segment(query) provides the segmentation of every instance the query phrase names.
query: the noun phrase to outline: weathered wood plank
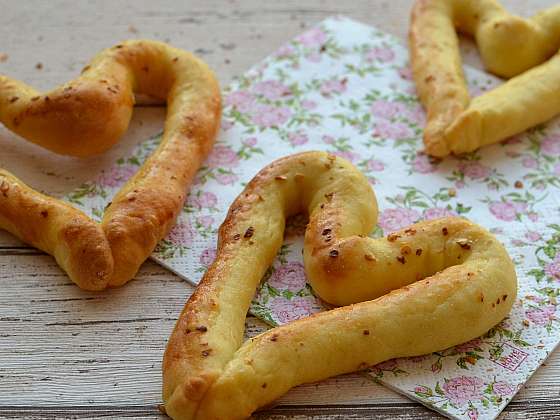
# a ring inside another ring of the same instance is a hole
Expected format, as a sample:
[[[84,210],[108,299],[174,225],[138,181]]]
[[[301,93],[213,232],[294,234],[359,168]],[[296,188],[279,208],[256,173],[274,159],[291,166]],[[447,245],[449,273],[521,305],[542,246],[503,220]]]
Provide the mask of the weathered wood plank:
[[[51,258],[25,246],[5,232],[0,233],[0,418],[162,418],[156,408],[160,401],[161,377],[160,363],[167,337],[191,287],[157,265],[147,262],[135,281],[120,289],[102,293],[89,293],[78,290],[61,272]],[[405,38],[411,0],[397,0],[341,2],[337,0],[289,0],[281,2],[199,0],[186,2],[172,1],[105,0],[94,2],[0,0],[0,53],[8,53],[8,60],[0,64],[0,73],[16,75],[42,89],[73,78],[95,52],[124,38],[145,37],[168,41],[180,47],[194,50],[214,68],[223,84],[255,63],[291,37],[329,15],[344,14]],[[255,418],[284,419],[410,418],[431,419],[438,415],[355,373],[296,388],[280,399],[278,407],[259,414]],[[56,156],[21,140],[0,127],[0,166],[9,169],[37,188],[58,195],[70,191],[145,138],[161,130],[164,112],[162,108],[137,108],[129,131],[121,143],[106,154],[85,161]],[[560,389],[560,355],[557,351],[508,407],[505,418],[557,418]],[[556,2],[552,0],[511,0],[503,2],[513,10],[526,15]],[[249,318],[248,323],[254,330],[258,321]],[[39,61],[44,65],[40,71],[34,67]]]

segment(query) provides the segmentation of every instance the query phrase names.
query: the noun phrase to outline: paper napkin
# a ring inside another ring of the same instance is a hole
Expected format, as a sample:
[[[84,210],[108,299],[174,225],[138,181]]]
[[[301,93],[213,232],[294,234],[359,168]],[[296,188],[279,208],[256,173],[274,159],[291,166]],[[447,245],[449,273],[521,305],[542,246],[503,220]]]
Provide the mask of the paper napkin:
[[[433,159],[421,153],[424,116],[411,81],[407,49],[399,40],[374,28],[343,18],[330,18],[294,39],[231,84],[224,92],[225,104],[221,135],[210,157],[200,170],[176,225],[151,258],[195,285],[214,258],[217,232],[230,204],[247,183],[262,167],[279,157],[307,150],[324,150],[346,158],[363,171],[376,191],[381,211],[378,226],[371,236],[380,236],[422,219],[431,219],[448,215],[462,215],[490,229],[505,245],[516,263],[520,293],[509,318],[480,338],[431,355],[387,361],[371,369],[368,375],[393,389],[449,417],[462,419],[495,418],[560,341],[557,298],[560,292],[560,152],[560,129],[558,119],[505,142],[458,158]],[[299,216],[290,221],[283,247],[253,301],[251,312],[272,325],[286,323],[326,308],[306,284],[301,254],[305,218]],[[65,197],[98,219],[112,196],[137,169],[159,142],[159,136],[141,143],[131,155],[122,158],[95,179]],[[473,96],[495,86],[499,80],[470,68],[465,69]]]

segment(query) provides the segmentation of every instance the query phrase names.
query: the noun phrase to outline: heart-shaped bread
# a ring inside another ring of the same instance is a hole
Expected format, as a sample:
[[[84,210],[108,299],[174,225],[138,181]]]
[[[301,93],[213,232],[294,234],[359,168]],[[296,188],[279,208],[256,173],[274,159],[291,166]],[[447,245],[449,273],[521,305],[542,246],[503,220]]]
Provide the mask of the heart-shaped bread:
[[[445,156],[451,153],[458,154],[475,150],[479,147],[498,142],[560,114],[560,56],[557,52],[560,47],[560,6],[556,6],[527,19],[511,15],[495,0],[416,0],[412,13],[409,38],[412,70],[419,96],[427,111],[427,125],[424,131],[424,141],[427,153],[436,156]],[[456,30],[474,37],[486,68],[496,75],[510,79],[498,87],[471,100],[463,74]]]
[[[149,41],[129,41],[99,53],[77,79],[43,95],[20,82],[0,76],[0,120],[10,128],[34,142],[60,153],[83,156],[102,151],[111,146],[127,128],[133,108],[133,93],[143,93],[167,101],[167,115],[161,144],[112,200],[99,224],[80,211],[60,200],[46,196],[28,187],[10,173],[0,169],[0,226],[26,242],[52,255],[75,283],[82,288],[92,290],[121,285],[131,279],[157,244],[170,230],[182,206],[189,186],[197,170],[211,149],[219,128],[221,109],[219,86],[212,72],[206,64],[189,53],[159,42]]]
[[[274,400],[294,386],[365,368],[391,358],[425,354],[465,342],[483,334],[506,316],[516,298],[517,282],[513,264],[505,249],[488,231],[462,218],[448,218],[418,223],[379,240],[366,237],[377,222],[377,206],[374,194],[365,177],[346,160],[321,152],[306,152],[275,161],[257,174],[231,206],[227,217],[220,229],[217,256],[183,310],[168,343],[163,362],[163,398],[166,412],[175,419],[241,419]],[[304,263],[308,279],[316,294],[334,305],[346,305],[268,331],[243,343],[244,321],[256,288],[282,245],[286,217],[300,212],[309,212],[310,218],[305,235]]]

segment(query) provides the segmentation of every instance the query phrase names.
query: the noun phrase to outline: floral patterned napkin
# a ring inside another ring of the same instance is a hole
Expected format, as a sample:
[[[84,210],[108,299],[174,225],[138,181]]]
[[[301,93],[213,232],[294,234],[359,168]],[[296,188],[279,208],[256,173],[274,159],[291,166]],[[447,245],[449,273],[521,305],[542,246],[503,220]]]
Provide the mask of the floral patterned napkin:
[[[448,215],[462,215],[491,229],[506,246],[518,266],[519,297],[509,318],[480,338],[431,355],[389,361],[373,367],[367,374],[397,391],[451,418],[495,418],[558,343],[560,336],[557,315],[560,286],[560,224],[556,223],[560,210],[560,129],[558,119],[507,141],[458,158],[433,159],[421,153],[424,114],[414,92],[407,61],[407,49],[396,38],[345,18],[332,18],[292,40],[226,88],[223,125],[218,144],[197,177],[177,224],[151,257],[195,285],[214,258],[217,230],[231,202],[258,170],[276,158],[304,150],[326,150],[350,160],[365,173],[376,191],[381,211],[378,226],[371,236],[383,235],[421,219],[430,219]],[[272,325],[282,324],[327,308],[306,285],[301,253],[305,218],[295,217],[288,225],[285,243],[255,296],[250,312]],[[159,136],[141,143],[131,155],[118,160],[116,164],[66,198],[98,218],[112,195],[137,169],[159,142]],[[473,96],[497,85],[498,80],[477,70],[465,69]]]

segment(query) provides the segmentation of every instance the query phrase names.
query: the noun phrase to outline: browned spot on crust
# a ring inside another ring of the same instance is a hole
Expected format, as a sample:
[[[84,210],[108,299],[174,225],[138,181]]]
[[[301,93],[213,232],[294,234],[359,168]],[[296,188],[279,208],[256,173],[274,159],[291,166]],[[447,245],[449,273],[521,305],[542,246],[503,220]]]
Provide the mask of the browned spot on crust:
[[[411,252],[412,251],[410,246],[406,245],[405,245],[401,247],[400,251],[402,255],[409,255]]]
[[[332,232],[332,230],[328,228],[327,228],[323,230],[322,233],[323,236],[328,235]]]
[[[387,236],[387,240],[390,242],[394,242],[395,241],[401,236],[395,233],[392,233]]]
[[[370,334],[369,330],[365,329],[367,330],[363,330],[363,335],[367,335],[366,336]]]
[[[421,248],[417,248],[419,249],[416,249],[415,253],[417,256],[421,256],[423,251]]]
[[[203,357],[208,357],[211,353],[212,350],[210,349],[205,349],[207,350],[203,350],[201,353]]]
[[[282,175],[278,175],[280,176],[275,176],[275,180],[282,181],[288,180],[287,179],[287,177]]]
[[[482,292],[480,295],[480,302],[484,302],[484,295]]]
[[[443,227],[442,230],[442,234],[445,236],[447,236],[449,232],[448,233],[448,229],[447,227]]]
[[[253,227],[249,227],[244,234],[244,238],[250,238],[252,237],[254,233],[254,229]]]
[[[46,210],[41,211],[40,213],[43,218],[47,218],[48,216],[48,211]]]
[[[396,257],[397,261],[398,261],[402,264],[405,264],[406,262],[406,260],[404,256],[400,255]]]
[[[14,103],[19,100],[19,97],[16,96],[12,97],[9,101],[9,103]]]
[[[234,240],[239,240],[241,236],[238,232],[237,235],[236,233],[233,237]]]
[[[338,257],[339,253],[339,251],[334,249],[329,252],[329,256],[332,258],[334,258]]]
[[[411,236],[415,235],[417,231],[415,230],[417,229],[412,228],[408,228],[404,231],[407,235]]]
[[[207,331],[207,327],[205,326],[198,326],[200,327],[196,327],[196,330],[200,332],[205,332]]]
[[[368,253],[364,255],[364,258],[369,261],[376,261],[376,259],[374,255]]]
[[[271,339],[270,337],[270,341],[275,342],[276,342],[278,338],[278,334],[272,334]]]

